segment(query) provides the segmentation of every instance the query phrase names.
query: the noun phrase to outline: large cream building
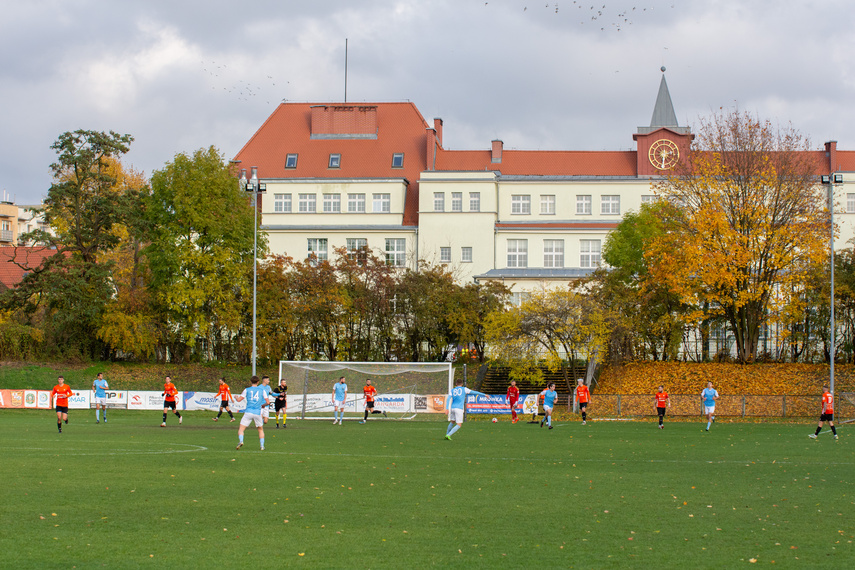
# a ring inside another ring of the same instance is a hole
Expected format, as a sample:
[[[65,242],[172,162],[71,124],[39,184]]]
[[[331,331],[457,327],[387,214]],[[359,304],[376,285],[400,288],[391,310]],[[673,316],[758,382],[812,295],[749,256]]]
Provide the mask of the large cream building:
[[[416,268],[419,260],[448,264],[461,281],[492,279],[504,281],[517,296],[542,285],[564,283],[590,273],[599,263],[604,239],[627,212],[654,198],[651,182],[665,174],[689,147],[693,136],[689,128],[679,126],[663,74],[649,127],[638,127],[631,135],[637,145],[635,151],[533,151],[504,149],[503,141],[494,140],[487,150],[455,151],[442,146],[443,122],[437,118],[430,126],[412,103],[342,104],[282,103],[234,158],[240,169],[257,168],[258,179],[267,186],[261,198],[262,230],[267,233],[271,252],[303,259],[313,252],[321,258],[331,258],[334,248],[369,248],[394,265]],[[843,173],[844,183],[835,187],[839,227],[838,248],[855,235],[855,151],[838,151],[833,141],[816,153],[823,167],[817,174]]]

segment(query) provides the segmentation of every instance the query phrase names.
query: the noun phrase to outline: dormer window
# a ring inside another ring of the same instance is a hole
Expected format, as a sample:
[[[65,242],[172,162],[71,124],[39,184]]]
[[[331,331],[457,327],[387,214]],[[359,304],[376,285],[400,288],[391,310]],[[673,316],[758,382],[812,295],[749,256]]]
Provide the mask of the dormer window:
[[[329,155],[329,163],[328,168],[332,169],[335,168],[340,168],[341,159],[341,155],[337,153],[333,153]]]
[[[403,168],[404,157],[404,153],[394,153],[392,160],[392,168]]]
[[[285,169],[296,169],[297,165],[298,154],[294,153],[290,153],[292,154],[287,154],[286,158]]]

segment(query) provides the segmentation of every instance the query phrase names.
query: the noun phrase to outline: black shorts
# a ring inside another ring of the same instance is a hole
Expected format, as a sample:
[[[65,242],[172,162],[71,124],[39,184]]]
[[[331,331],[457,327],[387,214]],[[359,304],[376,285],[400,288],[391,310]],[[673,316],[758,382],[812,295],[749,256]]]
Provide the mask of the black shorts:
[[[365,405],[367,409],[373,410],[374,408],[374,402],[373,400],[371,401],[366,401]]]
[[[666,409],[668,408],[662,407],[657,407],[657,414],[660,416],[664,416],[666,413]]]
[[[164,409],[170,408],[173,410],[177,409],[176,408],[176,402],[174,401],[166,401],[165,399],[164,404]]]
[[[590,402],[581,402],[578,404],[580,409],[586,409],[589,403]]]
[[[829,414],[821,414],[819,422],[823,422],[827,421],[829,422],[833,422],[833,413]]]
[[[281,410],[286,408],[287,400],[285,399],[275,399],[274,402],[274,408],[277,413]]]
[[[56,405],[55,409],[59,414],[59,412],[67,414],[68,412],[68,406],[62,406]]]
[[[229,406],[229,400],[221,400],[220,406],[221,410],[223,408],[228,408]]]

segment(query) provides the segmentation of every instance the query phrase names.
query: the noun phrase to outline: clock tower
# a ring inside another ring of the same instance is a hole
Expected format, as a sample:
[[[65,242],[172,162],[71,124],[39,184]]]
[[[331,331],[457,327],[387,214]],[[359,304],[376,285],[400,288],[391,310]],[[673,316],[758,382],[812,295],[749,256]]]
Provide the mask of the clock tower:
[[[665,68],[661,67],[663,74],[650,125],[649,127],[639,127],[637,133],[632,136],[637,143],[637,172],[639,177],[667,176],[687,154],[694,136],[688,127],[679,127],[664,74]]]

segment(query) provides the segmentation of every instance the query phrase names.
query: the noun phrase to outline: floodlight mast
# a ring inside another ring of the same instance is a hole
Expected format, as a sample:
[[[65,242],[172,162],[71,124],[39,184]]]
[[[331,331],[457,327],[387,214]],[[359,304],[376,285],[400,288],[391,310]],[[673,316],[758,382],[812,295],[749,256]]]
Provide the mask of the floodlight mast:
[[[835,279],[834,230],[834,191],[836,186],[843,183],[843,177],[842,173],[833,173],[832,175],[821,175],[821,183],[826,186],[829,211],[830,215],[830,331],[830,367],[829,390],[833,397],[834,393],[835,371],[836,324],[835,321]]]
[[[266,192],[266,184],[259,183],[257,172],[257,166],[251,167],[251,177],[248,182],[246,178],[246,170],[242,168],[240,183],[244,190],[253,194],[252,206],[253,210],[254,223],[253,268],[253,301],[252,354],[251,358],[252,364],[252,375],[256,376],[257,348],[257,269],[258,265],[257,254],[257,233],[258,229],[257,200],[258,192]]]

